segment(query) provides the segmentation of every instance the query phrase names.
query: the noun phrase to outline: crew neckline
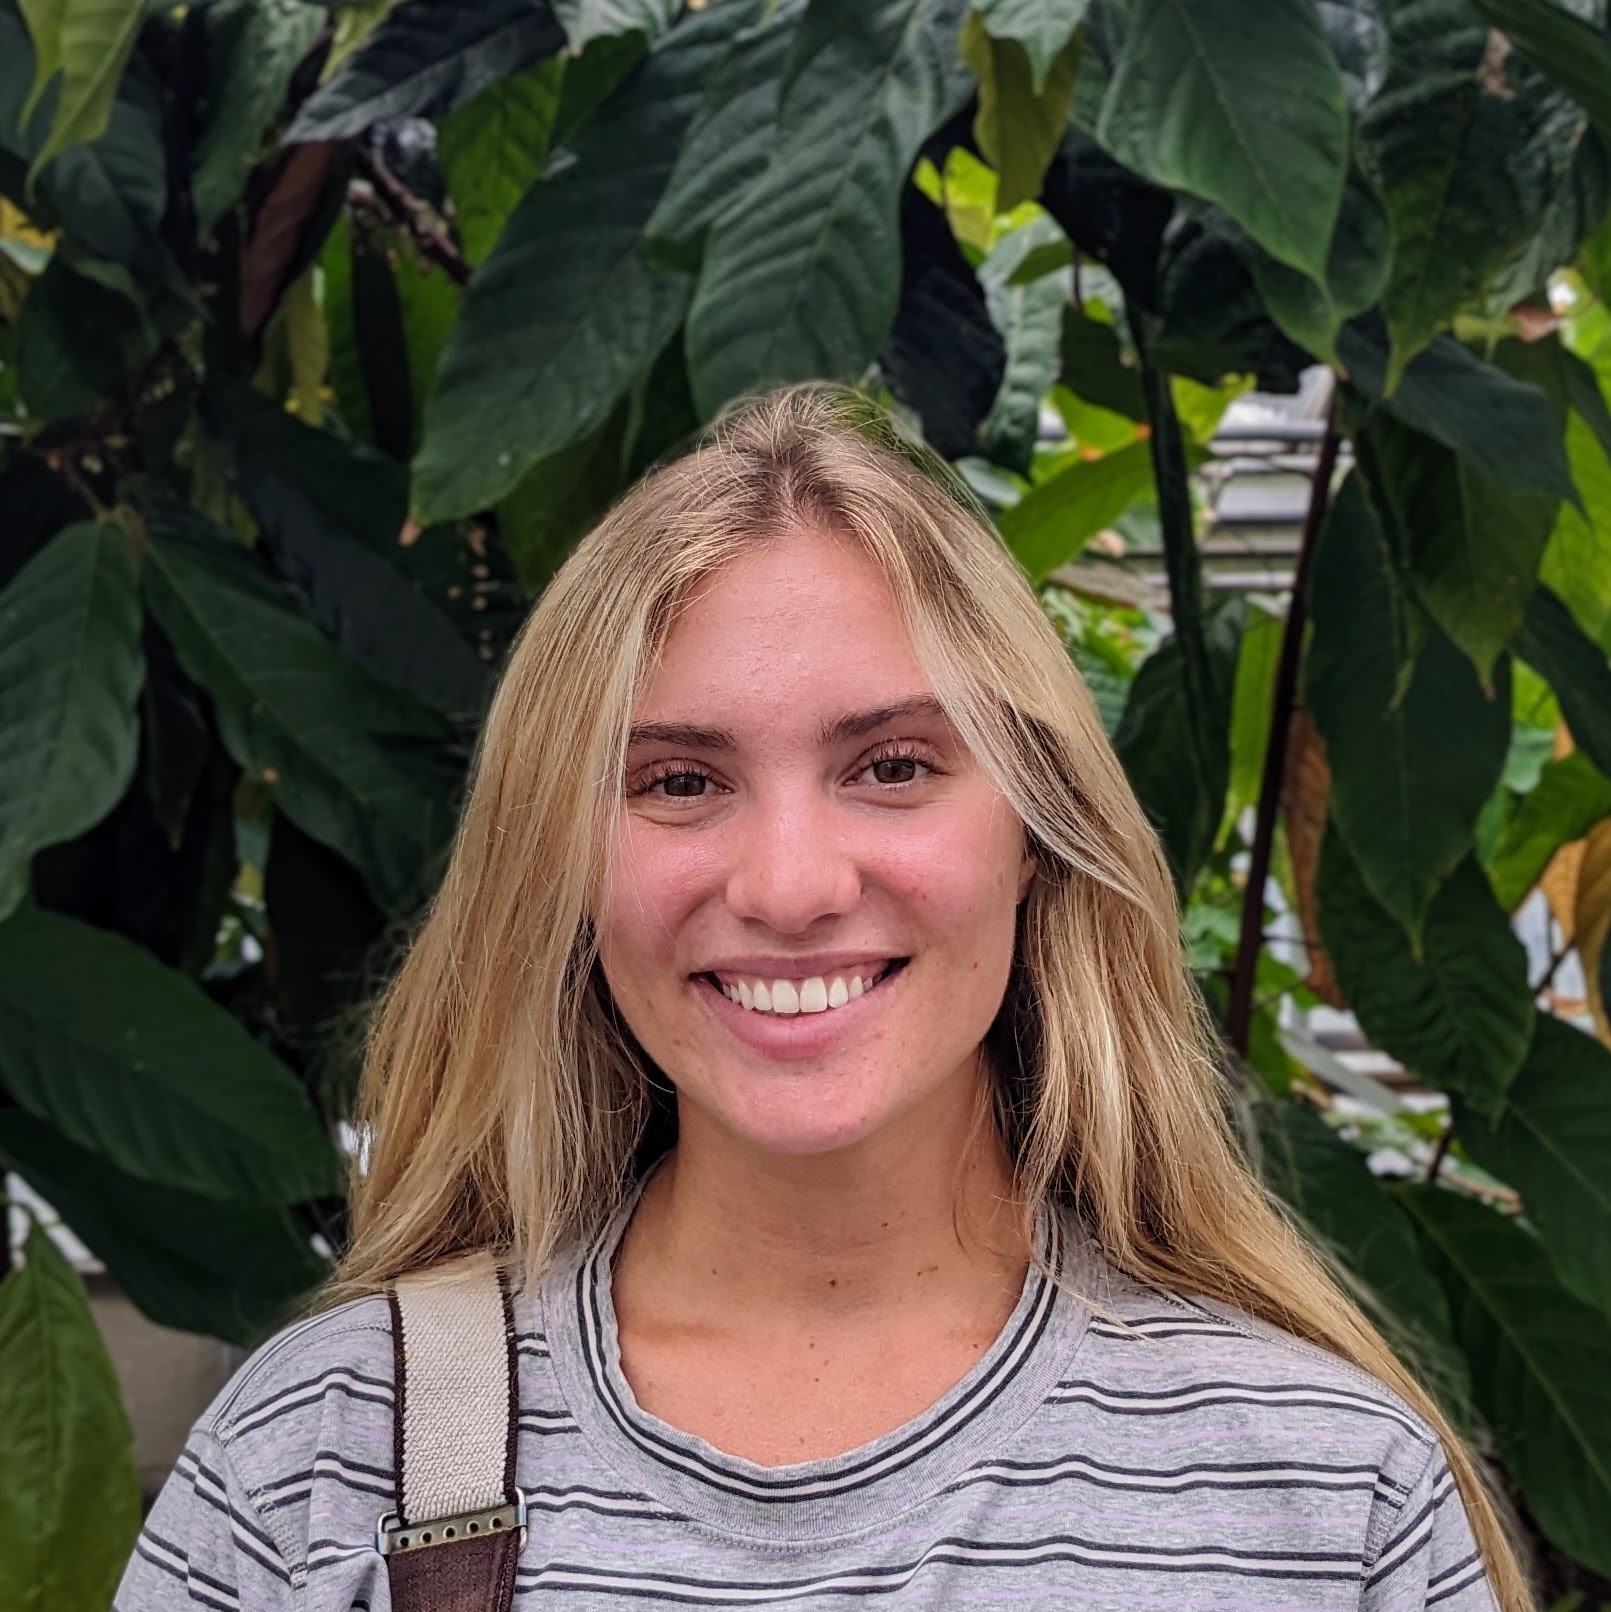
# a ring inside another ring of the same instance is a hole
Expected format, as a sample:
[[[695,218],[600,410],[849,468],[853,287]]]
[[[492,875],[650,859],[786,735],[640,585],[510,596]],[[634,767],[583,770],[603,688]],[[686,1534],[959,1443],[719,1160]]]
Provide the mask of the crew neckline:
[[[622,1368],[611,1278],[614,1254],[648,1178],[647,1173],[597,1236],[551,1270],[542,1287],[544,1319],[554,1370],[569,1411],[598,1455],[645,1494],[684,1515],[731,1534],[783,1543],[824,1540],[864,1532],[940,1491],[1002,1443],[1042,1402],[1084,1336],[1090,1311],[1068,1288],[1090,1293],[1097,1273],[1073,1215],[1043,1212],[1037,1222],[1032,1259],[1016,1304],[989,1348],[966,1374],[930,1406],[897,1427],[838,1455],[770,1467],[733,1454],[648,1412],[638,1403]],[[1062,1276],[1062,1283],[1048,1277],[1040,1260]]]

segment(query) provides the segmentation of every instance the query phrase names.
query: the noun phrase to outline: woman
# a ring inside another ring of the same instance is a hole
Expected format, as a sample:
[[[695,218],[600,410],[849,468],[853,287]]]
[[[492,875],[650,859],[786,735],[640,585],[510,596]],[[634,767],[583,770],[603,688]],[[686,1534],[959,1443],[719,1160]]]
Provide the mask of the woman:
[[[907,446],[853,393],[797,387],[720,420],[695,453],[648,476],[579,547],[532,612],[489,714],[456,847],[437,899],[373,1025],[365,1088],[367,1168],[353,1180],[354,1240],[323,1310],[259,1350],[204,1417],[142,1535],[117,1606],[378,1611],[390,1603],[373,1531],[396,1486],[389,1282],[470,1249],[497,1249],[517,1272],[518,1476],[531,1516],[515,1586],[590,1608],[640,1604],[1018,1606],[1524,1609],[1529,1596],[1469,1453],[1248,1172],[1223,1119],[1213,1032],[1183,964],[1168,870],[1081,683],[1022,576],[942,464]]]

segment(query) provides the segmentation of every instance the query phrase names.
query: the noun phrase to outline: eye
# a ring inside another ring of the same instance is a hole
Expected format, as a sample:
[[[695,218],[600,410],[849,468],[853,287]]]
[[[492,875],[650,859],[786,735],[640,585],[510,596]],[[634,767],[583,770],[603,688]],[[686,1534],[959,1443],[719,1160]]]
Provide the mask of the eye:
[[[896,741],[879,747],[863,764],[858,775],[871,774],[872,782],[887,789],[896,790],[916,784],[937,771],[934,765],[914,747]]]
[[[630,792],[634,796],[647,796],[654,799],[669,800],[699,800],[711,792],[707,787],[715,782],[709,774],[681,762],[663,764],[636,782]]]

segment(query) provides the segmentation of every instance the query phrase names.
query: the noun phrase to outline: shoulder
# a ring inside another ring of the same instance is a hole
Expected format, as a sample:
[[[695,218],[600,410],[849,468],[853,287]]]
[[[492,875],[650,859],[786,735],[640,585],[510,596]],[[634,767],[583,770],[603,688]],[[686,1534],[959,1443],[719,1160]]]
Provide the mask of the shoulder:
[[[1369,1474],[1379,1499],[1401,1501],[1443,1457],[1437,1433],[1422,1414],[1376,1376],[1334,1353],[1227,1303],[1176,1290],[1152,1289],[1108,1271],[1095,1292],[1087,1329],[1055,1392],[1062,1402],[1088,1407],[1094,1415],[1138,1438],[1176,1444],[1187,1459],[1219,1447],[1250,1467],[1312,1466],[1328,1468],[1362,1483]]]

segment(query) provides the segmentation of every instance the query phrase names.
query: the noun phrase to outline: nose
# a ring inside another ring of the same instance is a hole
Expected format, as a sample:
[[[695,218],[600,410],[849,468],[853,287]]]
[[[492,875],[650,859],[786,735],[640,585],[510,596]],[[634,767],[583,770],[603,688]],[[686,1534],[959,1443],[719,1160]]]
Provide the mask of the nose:
[[[800,934],[822,918],[848,913],[859,903],[862,885],[861,869],[841,814],[815,790],[769,793],[750,802],[732,822],[726,897],[733,915],[762,924],[780,934]]]

